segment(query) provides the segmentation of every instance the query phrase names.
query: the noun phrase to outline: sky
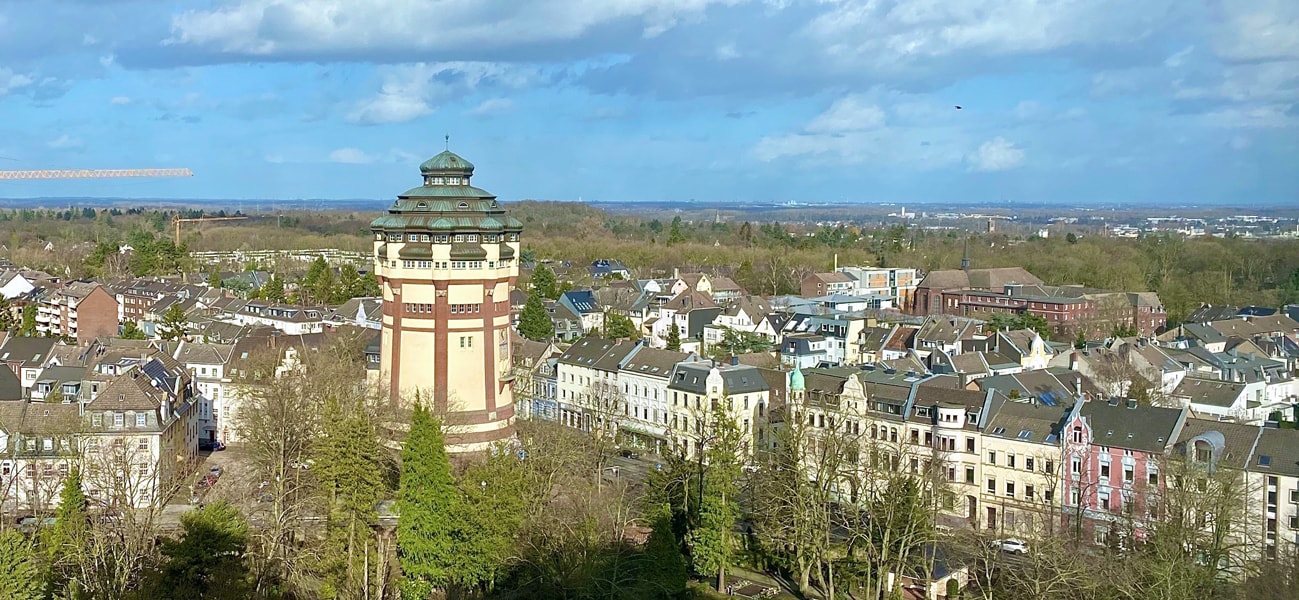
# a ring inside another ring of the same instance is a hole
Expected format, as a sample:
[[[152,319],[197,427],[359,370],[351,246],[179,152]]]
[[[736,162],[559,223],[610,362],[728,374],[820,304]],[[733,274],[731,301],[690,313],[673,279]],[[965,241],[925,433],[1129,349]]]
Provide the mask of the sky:
[[[449,146],[477,166],[475,184],[508,201],[526,198],[599,201],[909,202],[1208,203],[1299,206],[1299,2],[1292,0],[231,0],[5,0],[0,3],[0,169],[189,167],[196,176],[182,179],[0,181],[0,204],[5,197],[94,196],[173,198],[390,198],[419,183],[418,163]]]

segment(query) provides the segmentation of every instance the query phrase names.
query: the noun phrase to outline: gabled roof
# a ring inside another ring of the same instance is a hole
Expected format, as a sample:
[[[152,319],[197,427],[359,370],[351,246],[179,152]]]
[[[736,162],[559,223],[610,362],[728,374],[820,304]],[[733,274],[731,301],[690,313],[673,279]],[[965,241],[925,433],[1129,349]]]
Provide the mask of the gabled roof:
[[[564,303],[580,314],[588,314],[601,312],[600,306],[591,290],[572,290],[563,293],[561,297],[560,302]]]
[[[944,345],[955,345],[962,339],[976,331],[977,323],[972,320],[958,317],[943,315],[933,315],[927,318],[916,335],[916,342],[923,341],[940,343]]]
[[[692,354],[655,348],[645,347],[633,354],[621,368],[621,372],[666,379],[670,376],[671,372],[676,365],[690,358]]]
[[[1247,469],[1254,472],[1269,473],[1299,477],[1299,430],[1289,429],[1279,429],[1264,427],[1260,432],[1258,439]]]
[[[996,412],[991,417],[985,430],[985,435],[1036,443],[1053,444],[1058,442],[1065,421],[1071,413],[1073,405],[1053,406],[1032,402],[1007,401],[1001,404]]]
[[[57,340],[53,338],[18,337],[9,337],[0,348],[0,361],[30,365],[40,364],[49,357],[51,350],[55,345]]]
[[[1176,440],[1186,415],[1185,409],[1166,408],[1127,402],[1116,401],[1112,403],[1097,400],[1088,402],[1082,407],[1081,416],[1087,420],[1092,430],[1092,443],[1096,445],[1116,447],[1152,453],[1161,453]]]
[[[1187,418],[1183,425],[1175,447],[1178,453],[1189,458],[1194,456],[1193,450],[1187,450],[1196,442],[1202,440],[1210,445],[1215,464],[1241,469],[1248,465],[1262,428],[1256,425],[1246,425],[1215,420]]]
[[[629,355],[640,347],[639,342],[623,341],[616,341],[595,336],[586,336],[576,341],[559,356],[559,363],[572,365],[609,372],[614,372],[618,370],[619,366]]]
[[[715,367],[722,380],[721,395],[742,394],[770,390],[767,382],[758,368],[747,365],[728,365]],[[675,365],[669,383],[668,388],[699,394],[708,394],[707,380],[713,368],[710,362],[684,362]]]
[[[229,359],[234,349],[234,345],[221,344],[186,342],[182,342],[177,349],[174,358],[179,362],[185,365],[198,364],[208,365],[217,364],[224,365]]]
[[[1174,398],[1185,403],[1229,408],[1234,405],[1246,388],[1246,384],[1200,378],[1187,376],[1170,395]]]

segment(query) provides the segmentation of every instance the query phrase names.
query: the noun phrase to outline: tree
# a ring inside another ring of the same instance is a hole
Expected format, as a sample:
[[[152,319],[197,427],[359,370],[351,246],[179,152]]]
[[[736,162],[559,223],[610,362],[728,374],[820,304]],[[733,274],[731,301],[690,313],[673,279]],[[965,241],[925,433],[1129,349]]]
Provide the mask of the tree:
[[[403,597],[427,598],[434,589],[446,590],[456,582],[457,574],[454,570],[461,540],[457,539],[456,515],[460,509],[461,495],[457,490],[445,449],[441,425],[422,404],[417,404],[412,417],[409,434],[402,451],[401,477],[397,501],[400,515],[397,530],[398,551],[403,575]]]
[[[29,337],[35,335],[36,327],[36,321],[37,309],[35,304],[27,304],[22,311],[22,322],[18,334],[20,336],[25,336]]]
[[[1066,235],[1066,239],[1067,243],[1071,244],[1077,244],[1079,237],[1074,233],[1071,232]]]
[[[666,349],[673,351],[680,351],[681,347],[681,337],[679,327],[674,323],[670,328],[666,344]]]
[[[638,339],[641,337],[630,317],[617,313],[606,311],[604,319],[605,329],[604,336],[613,339]]]
[[[738,516],[738,483],[742,474],[743,436],[730,411],[718,401],[708,413],[708,428],[711,433],[704,448],[707,468],[701,475],[702,485],[700,496],[698,525],[687,537],[692,562],[695,572],[701,575],[715,575],[719,592],[725,588],[725,575],[733,553],[730,537]]]
[[[57,588],[67,584],[69,580],[76,580],[76,563],[78,555],[84,552],[88,533],[87,499],[84,493],[80,467],[74,464],[70,469],[60,491],[60,503],[57,509],[55,525],[45,532],[44,543],[47,550],[52,585]]]
[[[188,335],[187,320],[184,310],[179,302],[174,302],[167,310],[164,314],[158,328],[158,334],[161,339],[167,341],[175,341],[184,339]]]
[[[260,290],[261,296],[266,301],[274,303],[282,303],[286,301],[285,289],[283,280],[277,275],[272,275]]]
[[[1077,333],[1077,335],[1074,344],[1074,349],[1081,349],[1085,348],[1087,342],[1084,330],[1080,328]]]
[[[543,263],[536,266],[531,276],[530,284],[533,295],[540,295],[542,299],[548,299],[553,300],[558,298],[560,294],[557,281],[555,274],[548,266]]]
[[[184,513],[180,519],[185,532],[181,540],[164,540],[160,550],[167,560],[163,565],[159,585],[162,598],[220,599],[239,599],[249,597],[248,572],[244,559],[248,541],[248,523],[237,508],[223,501]]]
[[[323,560],[327,583],[336,597],[361,597],[373,592],[366,589],[372,568],[365,560],[372,553],[378,554],[370,525],[376,517],[376,507],[385,492],[383,462],[374,422],[360,399],[354,396],[349,398],[326,398],[321,438],[313,453],[318,470],[319,484],[325,496],[329,512],[326,552]]]
[[[674,217],[673,221],[671,223],[667,245],[672,246],[685,242],[686,240],[682,231],[682,220],[679,215]]]
[[[717,360],[722,360],[730,356],[758,352],[769,352],[772,348],[772,343],[758,334],[727,327],[723,333],[722,339],[711,347],[709,354]]]
[[[128,320],[123,326],[120,336],[122,339],[135,340],[142,340],[146,339],[145,333],[134,320]]]
[[[45,584],[33,544],[20,532],[12,528],[0,529],[0,597],[12,600],[40,600],[45,598]]]
[[[542,302],[540,293],[534,290],[521,312],[518,328],[520,334],[528,339],[536,341],[548,341],[554,338],[554,325]]]

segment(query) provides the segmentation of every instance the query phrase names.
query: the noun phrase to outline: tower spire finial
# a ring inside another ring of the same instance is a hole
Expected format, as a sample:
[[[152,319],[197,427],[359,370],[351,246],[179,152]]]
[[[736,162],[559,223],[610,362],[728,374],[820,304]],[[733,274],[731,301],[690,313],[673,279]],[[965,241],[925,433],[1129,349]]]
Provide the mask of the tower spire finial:
[[[450,151],[449,150],[449,133],[445,134],[444,138],[445,144],[444,150]]]

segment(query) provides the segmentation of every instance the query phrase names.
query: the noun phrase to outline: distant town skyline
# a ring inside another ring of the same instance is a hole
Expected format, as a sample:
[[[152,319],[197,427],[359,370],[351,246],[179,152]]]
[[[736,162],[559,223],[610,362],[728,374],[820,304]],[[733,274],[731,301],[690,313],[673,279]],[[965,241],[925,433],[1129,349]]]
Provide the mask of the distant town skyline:
[[[57,0],[10,0],[0,10],[0,169],[189,167],[196,176],[184,179],[0,181],[0,198],[76,196],[174,198],[389,198],[419,183],[418,163],[449,147],[477,164],[476,184],[506,200],[837,202],[1017,202],[1283,205],[1299,197],[1299,4],[1282,0],[1186,2],[964,1],[635,0],[598,2],[231,0],[166,2]]]

